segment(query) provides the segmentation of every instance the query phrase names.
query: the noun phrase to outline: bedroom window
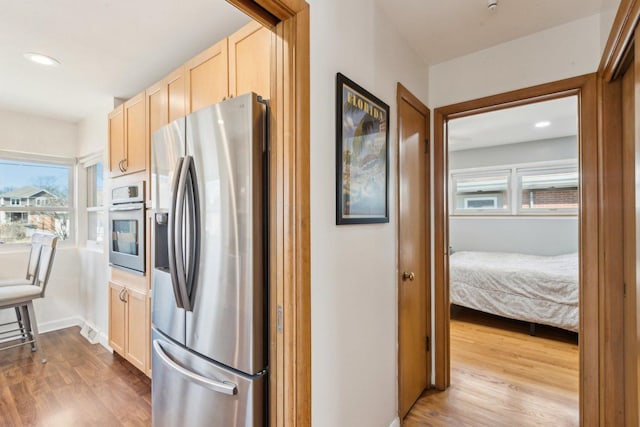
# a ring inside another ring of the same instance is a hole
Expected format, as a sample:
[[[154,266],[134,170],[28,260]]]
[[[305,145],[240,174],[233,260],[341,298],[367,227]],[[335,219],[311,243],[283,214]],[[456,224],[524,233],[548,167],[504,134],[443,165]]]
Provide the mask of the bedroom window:
[[[486,214],[509,213],[509,191],[511,171],[507,170],[498,171],[452,174],[453,208],[453,214]]]
[[[522,214],[549,213],[577,213],[579,199],[578,184],[578,173],[576,167],[557,167],[555,168],[522,168],[517,170],[518,193],[519,195],[518,212]]]
[[[61,240],[71,239],[72,229],[74,163],[73,159],[38,156],[14,155],[13,153],[0,156],[0,244],[28,243],[35,231],[47,231],[57,234]]]
[[[579,175],[576,163],[561,162],[532,163],[477,169],[457,170],[451,171],[450,188],[450,214],[455,215],[465,215],[469,216],[494,215],[524,216],[529,215],[577,215],[579,204]]]

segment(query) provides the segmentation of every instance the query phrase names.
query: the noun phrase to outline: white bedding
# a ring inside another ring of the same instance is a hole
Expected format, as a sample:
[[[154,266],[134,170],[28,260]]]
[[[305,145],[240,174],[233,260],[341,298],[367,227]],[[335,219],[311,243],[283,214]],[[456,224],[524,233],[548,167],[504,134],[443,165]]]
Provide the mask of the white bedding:
[[[573,331],[578,331],[578,254],[571,254],[555,256],[539,256],[510,253],[488,252],[471,252],[461,251],[450,255],[450,299],[451,303],[510,318],[554,326]]]

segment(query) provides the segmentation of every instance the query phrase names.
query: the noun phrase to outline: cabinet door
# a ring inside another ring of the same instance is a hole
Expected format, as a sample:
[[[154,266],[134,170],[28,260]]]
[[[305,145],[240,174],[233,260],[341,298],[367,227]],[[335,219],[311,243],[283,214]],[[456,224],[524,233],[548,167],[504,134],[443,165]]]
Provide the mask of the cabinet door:
[[[146,367],[148,336],[147,309],[147,293],[130,288],[127,288],[126,304],[127,308],[127,341],[126,358],[135,366],[144,372]]]
[[[146,122],[145,94],[142,93],[134,97],[124,103],[125,127],[125,139],[126,155],[124,163],[125,169],[125,173],[132,173],[142,171],[146,169],[147,142],[145,128]]]
[[[152,133],[164,125],[168,123],[167,104],[167,91],[164,81],[160,81],[155,84],[146,90],[147,104],[147,129],[150,142]]]
[[[221,101],[228,96],[228,56],[227,39],[224,39],[187,62],[185,71],[187,86],[189,112],[195,111],[203,107],[211,105]]]
[[[182,66],[167,76],[164,80],[167,89],[168,101],[168,123],[174,120],[185,116],[187,112],[186,102],[187,98],[185,93],[186,87],[185,70],[185,66]]]
[[[270,98],[271,44],[272,32],[257,22],[251,22],[229,37],[228,41],[229,47],[229,96],[237,96],[252,91],[266,99]]]
[[[112,177],[121,175],[123,173],[121,169],[123,159],[125,158],[124,108],[122,104],[108,115],[109,125],[109,170]]]
[[[125,302],[121,298],[124,288],[114,283],[110,282],[109,287],[110,300],[109,313],[109,344],[115,351],[121,355],[125,355],[126,308]]]

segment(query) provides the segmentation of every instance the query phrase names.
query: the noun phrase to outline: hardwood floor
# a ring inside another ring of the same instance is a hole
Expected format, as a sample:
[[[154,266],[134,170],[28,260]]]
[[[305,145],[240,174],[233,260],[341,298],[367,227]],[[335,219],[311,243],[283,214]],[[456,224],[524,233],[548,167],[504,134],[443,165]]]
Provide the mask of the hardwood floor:
[[[151,395],[150,380],[120,357],[112,355],[100,345],[91,345],[80,334],[80,328],[74,327],[40,335],[48,360],[46,364],[40,363],[40,357],[26,346],[0,352],[0,426],[14,427],[23,426],[151,426]]]
[[[538,326],[535,337],[528,335],[529,327],[527,323],[509,320],[461,308],[452,313],[451,328],[451,387],[443,392],[428,390],[417,402],[404,420],[403,427],[434,426],[563,426],[578,426],[579,355],[576,334],[550,327]]]

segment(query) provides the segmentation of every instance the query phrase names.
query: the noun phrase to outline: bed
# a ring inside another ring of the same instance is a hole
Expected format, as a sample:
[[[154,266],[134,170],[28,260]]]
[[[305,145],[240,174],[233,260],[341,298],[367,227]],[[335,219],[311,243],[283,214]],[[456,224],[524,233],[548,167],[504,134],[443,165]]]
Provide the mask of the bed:
[[[512,253],[459,251],[452,254],[450,258],[450,303],[505,317],[530,322],[534,324],[543,324],[577,332],[579,323],[578,310],[578,254],[570,254],[554,256],[538,256]]]

